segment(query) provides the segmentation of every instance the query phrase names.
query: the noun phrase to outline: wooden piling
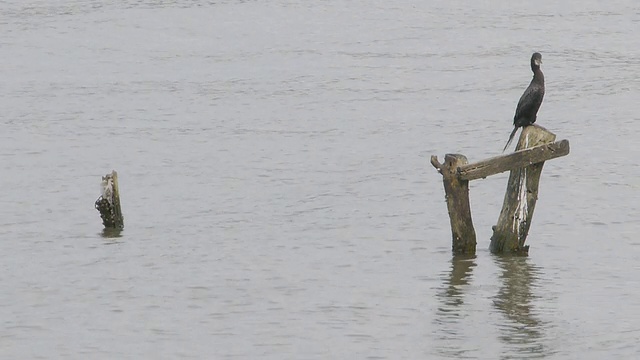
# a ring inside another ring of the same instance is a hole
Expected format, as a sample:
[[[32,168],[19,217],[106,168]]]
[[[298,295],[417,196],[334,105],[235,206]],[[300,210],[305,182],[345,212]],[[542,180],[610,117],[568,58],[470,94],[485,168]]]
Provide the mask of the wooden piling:
[[[545,161],[570,154],[569,140],[554,142],[556,135],[537,125],[531,125],[523,129],[515,152],[468,164],[466,156],[458,154],[446,154],[444,164],[439,163],[436,156],[431,156],[431,163],[443,177],[447,205],[452,231],[453,243],[452,247],[454,254],[474,254],[476,247],[476,236],[471,217],[468,182],[511,170],[502,210],[497,225],[493,226],[493,234],[491,238],[490,249],[493,253],[527,255],[529,247],[524,245],[530,226],[537,198],[540,175]]]
[[[497,223],[493,228],[493,234],[491,238],[490,249],[491,253],[505,253],[517,255],[527,255],[529,247],[524,245],[527,237],[538,195],[539,182],[544,162],[531,159],[528,166],[513,168],[510,174],[502,208]],[[516,148],[516,153],[521,150],[551,143],[555,140],[556,135],[537,125],[524,127]],[[558,152],[559,156],[566,155],[569,151],[568,142],[566,142],[565,150]]]
[[[473,226],[469,201],[469,193],[468,180],[460,179],[458,175],[458,168],[467,164],[467,159],[464,155],[456,154],[446,154],[444,164],[439,163],[436,156],[431,156],[431,164],[442,174],[446,200],[452,232],[452,250],[454,254],[475,254],[476,246],[476,234]]]
[[[118,181],[118,177],[117,173],[114,169],[111,173],[102,177],[101,187],[102,193],[95,203],[95,207],[100,213],[105,229],[123,229],[124,225],[124,220],[121,209],[120,203]]]

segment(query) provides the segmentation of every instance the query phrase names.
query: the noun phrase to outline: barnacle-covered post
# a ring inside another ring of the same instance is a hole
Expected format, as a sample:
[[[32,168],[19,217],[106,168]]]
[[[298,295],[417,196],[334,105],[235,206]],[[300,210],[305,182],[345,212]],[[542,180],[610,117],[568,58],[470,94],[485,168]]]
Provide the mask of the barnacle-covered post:
[[[114,229],[123,229],[124,226],[120,203],[117,172],[114,169],[111,173],[102,177],[101,188],[101,196],[95,201],[95,207],[100,213],[104,227]]]

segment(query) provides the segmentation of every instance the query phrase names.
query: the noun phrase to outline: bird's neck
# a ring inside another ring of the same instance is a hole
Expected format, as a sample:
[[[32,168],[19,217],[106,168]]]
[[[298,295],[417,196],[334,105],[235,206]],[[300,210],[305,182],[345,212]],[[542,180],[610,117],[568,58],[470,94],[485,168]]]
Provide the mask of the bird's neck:
[[[540,67],[536,67],[532,69],[534,74],[533,79],[533,81],[536,81],[544,83],[544,75],[541,70]]]

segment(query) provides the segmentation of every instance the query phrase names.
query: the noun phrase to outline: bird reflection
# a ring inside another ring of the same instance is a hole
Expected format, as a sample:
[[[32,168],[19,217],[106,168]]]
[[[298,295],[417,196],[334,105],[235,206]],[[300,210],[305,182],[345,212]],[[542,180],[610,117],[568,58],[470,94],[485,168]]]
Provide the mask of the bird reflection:
[[[507,321],[500,326],[500,339],[510,349],[509,354],[517,353],[519,358],[527,358],[531,359],[544,357],[545,353],[542,341],[544,324],[536,316],[532,300],[538,297],[532,291],[536,286],[539,270],[530,263],[530,259],[526,257],[504,257],[494,256],[495,263],[502,271],[500,278],[501,285],[493,303],[495,308],[505,315]]]

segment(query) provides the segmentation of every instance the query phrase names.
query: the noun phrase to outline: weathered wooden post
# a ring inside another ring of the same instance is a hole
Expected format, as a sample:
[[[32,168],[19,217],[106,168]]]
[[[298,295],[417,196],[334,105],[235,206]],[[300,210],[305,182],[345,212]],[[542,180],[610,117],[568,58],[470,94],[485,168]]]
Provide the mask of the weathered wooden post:
[[[448,211],[450,219],[453,240],[452,251],[456,254],[475,254],[476,246],[476,236],[472,221],[471,212],[469,201],[469,189],[468,185],[469,181],[460,179],[457,172],[459,167],[467,164],[467,158],[459,154],[446,154],[444,164],[439,163],[436,156],[431,156],[431,164],[442,174]]]
[[[503,207],[497,225],[493,227],[494,232],[491,238],[490,250],[494,253],[527,254],[528,248],[524,244],[530,225],[537,197],[539,180],[544,162],[548,160],[567,155],[570,151],[567,139],[556,143],[554,134],[537,125],[524,127],[515,152],[469,164],[465,156],[457,154],[446,154],[444,164],[439,163],[436,156],[431,156],[431,164],[442,174],[453,237],[453,252],[457,254],[474,254],[476,246],[476,237],[472,222],[469,201],[468,181],[484,178],[488,176],[511,170]]]
[[[530,226],[538,195],[539,182],[544,161],[535,163],[531,162],[529,166],[511,169],[502,209],[497,224],[493,228],[493,234],[491,238],[490,249],[492,253],[508,253],[520,255],[527,255],[529,247],[524,245]],[[537,125],[524,127],[516,147],[516,151],[554,142],[556,135]]]
[[[95,203],[95,207],[100,213],[105,229],[123,229],[124,226],[120,203],[117,171],[113,170],[111,173],[102,177],[101,187],[102,193]]]

